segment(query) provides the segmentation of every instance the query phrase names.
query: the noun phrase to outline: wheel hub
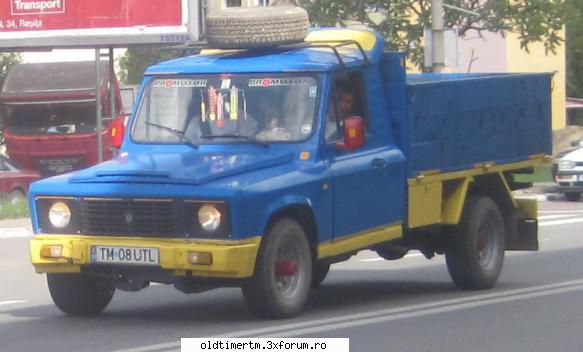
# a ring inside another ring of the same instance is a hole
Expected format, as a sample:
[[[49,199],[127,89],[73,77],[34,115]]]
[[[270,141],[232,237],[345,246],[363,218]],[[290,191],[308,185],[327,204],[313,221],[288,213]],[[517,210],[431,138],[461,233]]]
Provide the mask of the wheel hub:
[[[296,275],[298,272],[298,265],[297,261],[291,260],[280,260],[276,262],[275,267],[275,274],[276,278],[280,279],[282,278]]]

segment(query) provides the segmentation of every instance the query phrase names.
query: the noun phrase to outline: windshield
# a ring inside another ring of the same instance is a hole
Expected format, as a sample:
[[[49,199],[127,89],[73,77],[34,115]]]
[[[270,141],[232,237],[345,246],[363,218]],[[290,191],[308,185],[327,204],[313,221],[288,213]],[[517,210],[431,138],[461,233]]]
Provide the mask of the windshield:
[[[4,123],[6,129],[11,133],[19,135],[65,134],[84,133],[95,132],[96,124],[95,100],[86,102],[47,103],[33,104],[5,104],[3,109]]]
[[[295,142],[305,140],[312,134],[318,93],[317,78],[307,76],[239,75],[226,78],[215,76],[188,78],[155,79],[145,91],[133,129],[132,136],[135,141],[142,142],[205,144],[217,143],[282,142]]]

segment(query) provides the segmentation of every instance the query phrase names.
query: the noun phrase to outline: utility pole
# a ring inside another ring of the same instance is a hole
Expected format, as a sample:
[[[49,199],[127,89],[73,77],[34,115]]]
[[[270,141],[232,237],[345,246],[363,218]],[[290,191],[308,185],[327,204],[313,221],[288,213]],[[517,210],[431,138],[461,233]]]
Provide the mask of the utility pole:
[[[445,67],[445,51],[444,28],[443,0],[431,0],[432,32],[432,58],[433,60],[432,71],[438,73],[444,71]]]

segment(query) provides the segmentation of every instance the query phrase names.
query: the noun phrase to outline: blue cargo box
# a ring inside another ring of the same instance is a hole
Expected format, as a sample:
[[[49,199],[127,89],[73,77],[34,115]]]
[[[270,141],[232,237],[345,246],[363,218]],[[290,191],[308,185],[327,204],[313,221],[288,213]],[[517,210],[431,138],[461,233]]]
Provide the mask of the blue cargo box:
[[[477,164],[489,162],[500,164],[526,160],[535,155],[552,153],[551,111],[551,90],[552,74],[404,74],[403,55],[398,53],[386,53],[383,57],[382,70],[387,100],[397,138],[397,143],[409,160],[407,173],[409,178],[434,169],[444,172],[474,168]]]

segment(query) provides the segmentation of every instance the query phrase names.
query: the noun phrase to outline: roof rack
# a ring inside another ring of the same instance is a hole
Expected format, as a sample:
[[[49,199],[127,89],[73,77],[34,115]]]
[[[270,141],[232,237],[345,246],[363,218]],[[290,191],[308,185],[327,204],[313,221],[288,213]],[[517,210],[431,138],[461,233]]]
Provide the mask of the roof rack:
[[[337,49],[353,45],[357,47],[361,54],[365,65],[369,65],[371,62],[368,56],[360,43],[354,40],[319,40],[317,41],[307,41],[298,43],[277,45],[277,46],[262,48],[242,48],[238,50],[262,50],[285,49],[292,50],[296,49],[319,48],[324,48],[331,49],[337,58],[340,65],[346,69],[346,65],[341,53]],[[156,62],[157,63],[163,60],[197,54],[203,49],[210,48],[206,42],[196,42],[194,43],[188,43],[180,45],[160,48]],[[178,52],[178,56],[162,57],[163,53],[167,53],[172,51]]]
[[[313,48],[327,48],[332,50],[336,56],[338,60],[340,65],[344,68],[346,68],[346,65],[338,49],[339,48],[345,47],[353,45],[357,46],[363,58],[365,65],[370,65],[370,60],[365,51],[360,43],[354,40],[319,40],[317,41],[312,41],[295,44],[282,45],[277,47],[284,48],[296,49]]]

